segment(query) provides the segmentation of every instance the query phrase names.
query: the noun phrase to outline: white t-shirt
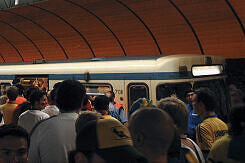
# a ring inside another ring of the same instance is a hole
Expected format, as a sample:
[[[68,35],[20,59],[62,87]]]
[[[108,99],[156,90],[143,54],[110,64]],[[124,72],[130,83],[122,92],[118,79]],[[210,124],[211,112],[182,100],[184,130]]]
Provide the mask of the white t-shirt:
[[[18,125],[19,125],[26,129],[28,132],[29,133],[30,133],[32,129],[35,125],[35,124],[41,120],[48,118],[49,118],[49,115],[48,114],[43,112],[39,110],[28,110],[24,112],[19,116]]]
[[[50,105],[46,107],[44,108],[46,109],[42,110],[43,112],[48,114],[50,117],[56,115],[58,115],[60,112],[57,106],[55,105]]]
[[[31,135],[29,153],[28,162],[31,163],[68,163],[68,152],[75,149],[75,141],[76,137],[75,126],[76,119],[78,118],[78,114],[76,113],[62,113],[57,116],[54,116],[40,123],[34,130]]]

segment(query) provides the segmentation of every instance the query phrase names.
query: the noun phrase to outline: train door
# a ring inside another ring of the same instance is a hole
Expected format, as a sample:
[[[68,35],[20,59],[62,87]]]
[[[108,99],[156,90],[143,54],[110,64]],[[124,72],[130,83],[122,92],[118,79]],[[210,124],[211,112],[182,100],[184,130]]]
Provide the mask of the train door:
[[[128,102],[128,106],[126,111],[128,114],[128,109],[130,109],[132,105],[137,99],[142,98],[148,98],[149,100],[150,95],[149,84],[150,86],[150,81],[146,82],[129,82],[127,85],[127,92]]]

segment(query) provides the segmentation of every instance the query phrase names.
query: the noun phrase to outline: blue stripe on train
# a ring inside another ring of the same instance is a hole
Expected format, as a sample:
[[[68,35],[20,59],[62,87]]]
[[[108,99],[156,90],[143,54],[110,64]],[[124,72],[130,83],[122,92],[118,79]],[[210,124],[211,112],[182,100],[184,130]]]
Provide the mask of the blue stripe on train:
[[[189,72],[183,75],[178,72],[154,72],[152,73],[111,73],[93,74],[89,74],[90,78],[90,80],[168,80],[183,79],[187,79],[192,78],[192,76],[191,72]],[[86,79],[86,75],[84,74],[52,74],[50,75],[49,76],[49,80],[62,80],[69,79],[84,80]]]
[[[0,80],[13,80],[15,77],[15,75],[0,75]]]
[[[186,73],[188,74],[182,75],[178,72],[154,72],[152,73],[109,73],[93,74],[89,74],[90,78],[90,80],[168,80],[183,79],[187,79],[192,78],[192,76],[191,72]],[[84,80],[86,79],[86,75],[84,74],[50,74],[49,76],[49,80],[62,80],[69,79]],[[15,77],[15,75],[0,75],[0,80],[13,80]]]

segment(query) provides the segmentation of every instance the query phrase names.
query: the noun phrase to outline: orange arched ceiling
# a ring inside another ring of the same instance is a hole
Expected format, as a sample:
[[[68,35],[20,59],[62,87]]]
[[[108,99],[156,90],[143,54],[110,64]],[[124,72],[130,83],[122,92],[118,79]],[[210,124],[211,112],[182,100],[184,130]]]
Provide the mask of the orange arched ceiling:
[[[54,60],[79,59],[84,58],[122,56],[153,55],[180,54],[191,53],[195,54],[223,56],[227,58],[245,58],[245,0],[149,0],[49,0],[41,2],[0,11],[0,63],[31,61],[39,59]]]

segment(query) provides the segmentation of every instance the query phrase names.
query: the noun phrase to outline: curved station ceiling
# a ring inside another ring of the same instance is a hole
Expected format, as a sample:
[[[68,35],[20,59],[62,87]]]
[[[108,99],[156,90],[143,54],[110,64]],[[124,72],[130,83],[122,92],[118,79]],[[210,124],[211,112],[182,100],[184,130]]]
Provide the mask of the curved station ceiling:
[[[79,59],[86,58],[102,57],[125,56],[150,55],[185,54],[198,54],[223,56],[227,58],[245,58],[245,0],[49,0],[9,9],[0,10],[0,63],[34,61],[38,59],[53,60]]]

